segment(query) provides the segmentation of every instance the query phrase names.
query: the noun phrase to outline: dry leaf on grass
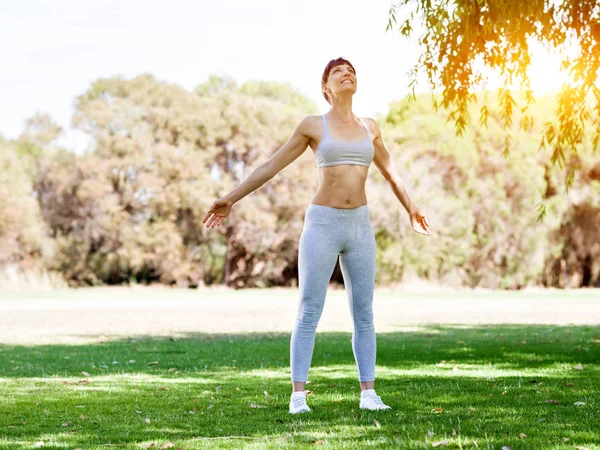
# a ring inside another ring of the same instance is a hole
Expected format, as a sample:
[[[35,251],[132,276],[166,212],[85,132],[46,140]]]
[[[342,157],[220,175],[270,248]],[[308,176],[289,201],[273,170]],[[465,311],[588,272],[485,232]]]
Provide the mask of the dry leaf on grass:
[[[90,375],[88,372],[84,371],[81,372],[84,376],[89,377]]]
[[[170,442],[167,442],[163,444],[160,447],[160,449],[173,448],[175,446],[174,444]]]
[[[432,446],[435,447],[444,446],[448,445],[448,440],[440,440],[442,441],[437,441],[432,443]]]
[[[381,427],[380,422],[376,420],[374,420],[375,427],[376,426],[379,430]]]
[[[556,400],[550,399],[549,400],[545,400],[546,403],[560,404],[561,402]]]
[[[151,422],[149,418],[146,418],[145,421],[146,423],[150,424]]]
[[[268,408],[265,406],[253,403],[251,403],[250,406],[252,408]]]
[[[154,442],[152,442],[143,447],[144,450],[147,449],[148,449],[156,445],[156,443]]]
[[[517,436],[522,439],[527,437],[527,435],[525,433],[521,433]]]
[[[158,365],[159,363],[159,361],[151,361],[153,362],[149,362],[148,365]]]
[[[574,368],[572,369],[577,370],[583,370],[583,366],[582,364],[578,364],[572,367]]]

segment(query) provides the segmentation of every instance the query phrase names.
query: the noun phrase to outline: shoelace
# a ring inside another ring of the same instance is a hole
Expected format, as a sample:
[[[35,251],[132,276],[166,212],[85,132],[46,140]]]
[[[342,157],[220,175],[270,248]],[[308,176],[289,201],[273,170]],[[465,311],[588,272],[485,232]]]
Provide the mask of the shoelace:
[[[372,399],[373,403],[377,406],[386,406],[378,395],[374,394],[368,396],[366,397]]]
[[[305,405],[305,398],[300,397],[296,397],[292,399],[293,404],[295,408],[299,408]]]

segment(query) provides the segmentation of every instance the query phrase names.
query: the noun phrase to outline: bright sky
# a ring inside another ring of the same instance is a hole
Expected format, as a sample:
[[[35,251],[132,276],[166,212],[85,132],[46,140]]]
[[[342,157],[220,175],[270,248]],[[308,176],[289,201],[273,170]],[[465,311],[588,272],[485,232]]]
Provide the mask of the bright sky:
[[[330,109],[320,92],[320,77],[327,61],[340,56],[348,58],[357,69],[358,90],[354,98],[354,112],[361,117],[387,112],[389,102],[403,98],[408,92],[407,72],[417,59],[417,46],[395,32],[385,32],[391,0],[307,0],[297,1],[275,0],[171,0],[167,2],[132,0],[55,0],[51,2],[39,0],[0,1],[0,62],[0,135],[10,138],[17,137],[23,129],[24,121],[37,111],[49,113],[60,125],[69,129],[75,96],[84,93],[94,79],[118,75],[132,77],[142,73],[150,73],[160,80],[176,83],[190,90],[213,74],[228,74],[240,83],[252,79],[289,82],[303,93],[316,101],[322,114]],[[83,144],[82,137],[68,130],[61,143],[75,149]],[[539,89],[549,86],[547,61],[535,85]]]

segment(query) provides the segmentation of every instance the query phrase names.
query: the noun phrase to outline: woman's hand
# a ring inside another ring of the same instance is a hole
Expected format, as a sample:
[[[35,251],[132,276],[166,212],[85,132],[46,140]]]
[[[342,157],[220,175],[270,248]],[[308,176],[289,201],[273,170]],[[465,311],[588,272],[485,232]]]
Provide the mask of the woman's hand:
[[[429,236],[431,235],[431,231],[429,229],[429,225],[426,218],[424,213],[423,213],[417,208],[415,207],[409,211],[410,221],[413,229],[417,232],[424,235]]]
[[[220,226],[224,221],[224,220],[231,210],[233,203],[233,201],[222,198],[215,201],[211,206],[202,221],[203,224],[208,220],[205,226],[209,228],[213,228],[216,226]]]

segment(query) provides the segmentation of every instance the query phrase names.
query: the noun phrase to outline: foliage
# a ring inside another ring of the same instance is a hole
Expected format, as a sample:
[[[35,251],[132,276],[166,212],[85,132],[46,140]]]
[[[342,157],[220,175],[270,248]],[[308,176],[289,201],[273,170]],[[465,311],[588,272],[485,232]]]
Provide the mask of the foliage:
[[[40,208],[37,200],[34,196],[31,177],[28,173],[26,160],[18,156],[18,146],[4,140],[0,145],[0,265],[6,264],[25,259],[29,259],[40,255],[43,244],[44,224],[40,214]]]
[[[411,86],[414,92],[418,74],[425,73],[432,89],[443,88],[441,106],[451,108],[449,114],[459,135],[466,131],[472,114],[468,106],[475,101],[475,92],[486,84],[489,69],[498,74],[503,84],[497,99],[500,111],[502,129],[511,129],[515,111],[520,108],[523,113],[518,126],[527,131],[533,126],[534,116],[529,112],[534,100],[528,75],[532,57],[532,43],[536,42],[561,53],[563,57],[562,67],[570,76],[570,82],[564,85],[557,96],[555,116],[547,120],[541,131],[541,146],[552,146],[552,162],[567,166],[568,152],[575,155],[583,144],[586,132],[593,132],[593,148],[597,148],[600,141],[600,90],[597,86],[600,63],[600,4],[595,0],[535,0],[524,2],[493,0],[401,0],[389,10],[388,30],[397,25],[402,35],[409,37],[423,29],[418,39],[421,54],[412,72]],[[524,101],[518,106],[510,91],[517,86],[524,90]],[[572,185],[576,168],[571,165],[565,175],[567,189]],[[486,125],[488,104],[482,104],[480,108],[480,124]],[[508,153],[511,141],[507,140],[503,148],[503,153]],[[401,14],[402,18],[399,22],[396,16]]]
[[[311,103],[288,86],[274,83],[249,83],[238,88],[230,79],[213,77],[193,93],[146,75],[129,80],[116,78],[99,80],[78,98],[74,123],[92,137],[93,151],[80,157],[64,152],[42,155],[37,183],[44,211],[59,248],[57,266],[76,284],[122,283],[131,280],[193,286],[217,280],[236,286],[281,282],[289,260],[293,259],[294,247],[301,222],[301,208],[292,201],[306,202],[306,197],[289,195],[302,177],[278,177],[260,192],[251,195],[240,204],[223,234],[209,231],[202,226],[201,219],[214,198],[232,188],[285,141],[287,135]],[[304,167],[311,163],[304,158]]]
[[[501,110],[489,107],[490,118],[486,131],[471,123],[465,130],[462,137],[457,137],[446,124],[447,111],[441,108],[434,111],[435,98],[424,95],[413,101],[408,99],[393,104],[385,120],[385,132],[397,167],[418,205],[427,205],[426,210],[435,233],[432,239],[424,239],[396,225],[398,220],[389,220],[390,212],[398,208],[386,192],[383,208],[377,209],[375,221],[381,243],[380,262],[384,269],[382,281],[392,281],[388,275],[409,268],[420,277],[452,285],[462,286],[516,289],[542,282],[540,275],[549,260],[564,258],[565,244],[561,237],[565,233],[557,232],[562,223],[568,223],[579,230],[580,223],[569,218],[569,197],[558,195],[557,186],[564,172],[554,167],[545,153],[536,151],[535,135],[537,128],[526,131],[513,126],[510,132],[516,145],[510,157],[503,157],[499,150],[503,147]],[[571,199],[589,191],[588,180],[599,175],[594,172],[597,161],[588,143],[578,156],[581,169],[571,193]],[[581,257],[592,262],[580,264],[590,273],[591,285],[599,283],[600,269],[594,262],[595,252]],[[543,97],[531,112],[536,118],[543,119],[551,99]],[[547,218],[543,221],[536,220],[536,206],[542,199],[547,203]],[[591,195],[579,200],[589,205],[590,217],[600,216]],[[588,242],[600,242],[598,233],[590,232]],[[474,104],[471,109],[476,109],[481,104]]]
[[[60,272],[72,286],[153,282],[190,288],[219,283],[235,288],[297,285],[298,246],[305,209],[318,185],[313,153],[309,148],[294,163],[235,205],[223,228],[208,229],[200,223],[212,201],[230,191],[284,143],[301,118],[316,111],[314,104],[287,84],[252,81],[239,86],[228,77],[214,76],[191,92],[145,75],[130,79],[99,79],[77,99],[74,124],[90,137],[90,150],[80,155],[53,144],[59,130],[48,116],[36,115],[18,140],[0,142],[0,161],[5,166],[0,176],[0,237],[3,251],[0,264],[18,264],[25,268],[36,262],[51,271]],[[536,137],[550,113],[552,98],[542,98],[526,112],[535,119],[530,129],[518,127],[524,113],[516,112],[513,127],[505,131],[502,107],[487,106],[487,129],[468,123],[460,138],[455,135],[439,96],[422,95],[413,100],[395,101],[388,114],[378,119],[385,143],[413,201],[426,213],[435,234],[427,239],[411,230],[406,213],[375,166],[370,169],[366,188],[377,245],[377,282],[380,286],[404,282],[415,276],[433,283],[457,286],[516,289],[539,284],[561,287],[600,286],[600,236],[598,232],[600,171],[591,136],[587,136],[577,154],[571,156],[563,168],[555,167],[547,153],[537,151]],[[558,188],[561,178],[575,167],[580,167],[567,196]],[[515,147],[509,159],[501,156],[507,132]],[[468,107],[474,114],[487,100],[480,98]],[[503,92],[488,92],[489,101],[494,105]],[[333,276],[334,283],[344,283],[338,265]],[[535,220],[543,204],[545,220]]]

